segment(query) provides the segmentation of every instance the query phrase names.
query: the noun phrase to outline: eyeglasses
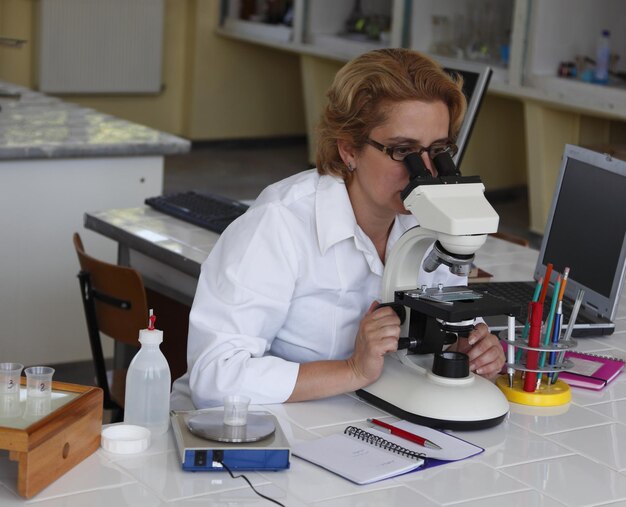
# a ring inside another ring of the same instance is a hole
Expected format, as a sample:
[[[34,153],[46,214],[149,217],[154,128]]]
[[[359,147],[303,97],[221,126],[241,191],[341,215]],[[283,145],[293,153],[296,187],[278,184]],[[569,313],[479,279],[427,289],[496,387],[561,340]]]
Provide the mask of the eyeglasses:
[[[440,142],[434,143],[428,147],[414,146],[397,146],[389,147],[368,138],[365,142],[388,156],[393,160],[398,161],[403,161],[409,154],[416,153],[421,156],[422,153],[427,152],[431,160],[442,153],[446,152],[453,156],[458,152],[458,148],[456,144],[448,142]]]

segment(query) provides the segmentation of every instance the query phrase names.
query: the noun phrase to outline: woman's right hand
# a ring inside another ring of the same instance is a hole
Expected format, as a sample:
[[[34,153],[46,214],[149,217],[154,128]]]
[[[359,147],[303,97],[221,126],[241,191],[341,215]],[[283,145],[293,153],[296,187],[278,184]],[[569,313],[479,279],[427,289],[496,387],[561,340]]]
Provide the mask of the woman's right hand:
[[[400,328],[400,319],[395,311],[390,307],[385,307],[378,309],[379,303],[374,301],[361,321],[355,341],[354,352],[348,360],[358,384],[364,387],[377,380],[382,372],[385,354],[397,350]]]

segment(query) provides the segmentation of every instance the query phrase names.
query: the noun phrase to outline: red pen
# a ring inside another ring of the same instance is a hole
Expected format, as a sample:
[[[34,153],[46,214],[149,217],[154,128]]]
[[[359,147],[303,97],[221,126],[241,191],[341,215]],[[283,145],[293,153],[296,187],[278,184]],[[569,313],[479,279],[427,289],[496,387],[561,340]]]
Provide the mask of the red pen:
[[[367,419],[367,421],[373,424],[381,427],[387,430],[391,434],[425,447],[436,449],[441,449],[441,447],[427,439],[391,425],[382,421],[375,419]]]
[[[528,342],[529,347],[537,348],[540,347],[540,338],[542,319],[543,305],[539,302],[530,302],[530,332]],[[525,376],[523,389],[527,392],[535,392],[537,375],[536,371],[527,371]],[[529,370],[536,370],[538,366],[538,357],[539,353],[535,350],[528,350],[527,353],[526,365]]]

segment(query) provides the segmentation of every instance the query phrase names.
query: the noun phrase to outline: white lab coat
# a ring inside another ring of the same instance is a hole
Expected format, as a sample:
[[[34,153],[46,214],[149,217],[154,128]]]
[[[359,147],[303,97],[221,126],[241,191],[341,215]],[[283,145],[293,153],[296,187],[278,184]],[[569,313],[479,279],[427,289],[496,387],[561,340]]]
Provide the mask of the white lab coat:
[[[234,393],[248,395],[255,404],[285,402],[294,389],[300,363],[318,360],[345,359],[351,355],[360,321],[372,302],[380,298],[382,277],[384,267],[373,244],[357,224],[344,182],[341,178],[319,175],[314,169],[295,175],[272,185],[263,191],[250,209],[226,229],[203,265],[190,315],[187,357],[189,371],[173,384],[172,409],[202,408],[221,404],[223,396]],[[465,283],[465,279],[451,274],[444,265],[432,273],[420,272],[417,283],[432,286],[440,282],[447,286]],[[412,215],[397,215],[387,243],[387,254],[403,232],[417,224]]]

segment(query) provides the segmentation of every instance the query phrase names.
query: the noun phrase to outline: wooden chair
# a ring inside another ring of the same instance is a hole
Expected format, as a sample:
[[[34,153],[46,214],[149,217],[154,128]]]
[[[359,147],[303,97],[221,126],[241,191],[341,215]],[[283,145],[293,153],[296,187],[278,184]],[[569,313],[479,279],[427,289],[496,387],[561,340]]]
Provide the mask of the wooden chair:
[[[114,367],[111,385],[109,385],[101,340],[101,332],[119,343],[139,347],[138,337],[139,330],[146,327],[148,320],[148,306],[145,288],[140,274],[134,269],[101,261],[86,254],[79,234],[74,232],[73,241],[81,269],[78,275],[90,343],[98,385],[104,391],[104,409],[113,410],[112,423],[123,419],[126,367]]]

